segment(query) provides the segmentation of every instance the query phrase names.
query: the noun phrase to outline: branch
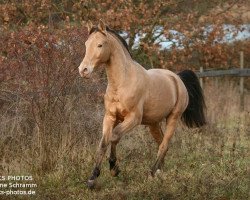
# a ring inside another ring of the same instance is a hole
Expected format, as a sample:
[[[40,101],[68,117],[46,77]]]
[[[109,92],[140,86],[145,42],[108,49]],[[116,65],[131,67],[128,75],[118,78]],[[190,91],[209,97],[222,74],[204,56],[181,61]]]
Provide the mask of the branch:
[[[233,6],[239,2],[239,0],[235,0],[234,2],[222,11],[216,14],[215,16],[218,16],[230,10]]]

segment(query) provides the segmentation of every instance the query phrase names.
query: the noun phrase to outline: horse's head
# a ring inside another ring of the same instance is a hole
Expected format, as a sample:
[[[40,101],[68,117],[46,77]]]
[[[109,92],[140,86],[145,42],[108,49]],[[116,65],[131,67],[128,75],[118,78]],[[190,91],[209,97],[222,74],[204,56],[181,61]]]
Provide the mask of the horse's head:
[[[100,65],[105,63],[109,60],[110,56],[110,45],[108,41],[107,34],[107,32],[105,24],[101,20],[98,25],[98,27],[93,27],[92,23],[90,22],[89,22],[87,27],[88,27],[89,36],[86,42],[85,41],[86,49],[85,56],[79,67],[79,72],[81,76],[85,78],[89,78],[94,68],[100,66]]]

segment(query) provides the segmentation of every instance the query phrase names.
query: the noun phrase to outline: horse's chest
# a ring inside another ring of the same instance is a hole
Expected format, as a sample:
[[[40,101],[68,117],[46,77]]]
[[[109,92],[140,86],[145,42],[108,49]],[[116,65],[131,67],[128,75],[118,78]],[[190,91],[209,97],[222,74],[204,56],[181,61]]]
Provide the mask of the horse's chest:
[[[111,98],[105,99],[105,107],[106,111],[112,115],[112,116],[116,117],[117,120],[123,121],[125,116],[128,114],[128,110],[125,107],[124,103],[120,101],[119,97],[115,96],[114,96]]]

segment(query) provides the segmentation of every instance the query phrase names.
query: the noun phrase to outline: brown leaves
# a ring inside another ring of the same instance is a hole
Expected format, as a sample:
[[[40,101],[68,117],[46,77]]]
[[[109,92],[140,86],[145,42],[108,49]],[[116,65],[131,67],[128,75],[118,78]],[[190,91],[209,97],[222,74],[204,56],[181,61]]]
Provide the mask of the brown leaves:
[[[3,25],[6,29],[12,26],[27,25],[32,31],[32,27],[39,28],[36,36],[29,36],[25,35],[26,38],[21,38],[22,42],[27,46],[36,44],[38,38],[44,34],[44,30],[50,27],[64,30],[68,30],[79,24],[79,22],[86,22],[90,19],[95,23],[102,19],[112,28],[128,32],[130,49],[134,45],[137,33],[146,35],[141,42],[140,49],[134,51],[135,59],[139,59],[144,66],[150,66],[174,69],[193,67],[199,68],[203,64],[209,67],[216,67],[227,64],[226,60],[231,58],[233,50],[229,44],[221,44],[225,34],[222,25],[226,23],[229,18],[234,16],[234,10],[247,7],[239,3],[234,5],[235,1],[228,0],[225,4],[220,3],[216,1],[202,1],[198,0],[186,1],[164,0],[146,1],[122,0],[115,1],[107,0],[86,1],[80,0],[68,1],[64,0],[56,3],[50,0],[41,0],[35,1],[31,4],[29,0],[25,0],[20,3],[20,1],[15,1],[2,3],[0,9],[0,19]],[[162,51],[153,31],[158,27],[163,27],[162,34],[168,41],[173,42],[171,49]],[[212,25],[214,29],[209,32],[205,33],[208,25]],[[236,25],[240,24],[240,20],[232,20]],[[43,49],[43,45],[37,43],[37,47]],[[54,38],[55,41],[50,42],[55,44],[59,38]],[[170,30],[175,31],[180,34],[174,34]]]
[[[6,32],[0,36],[0,41],[2,45],[0,47],[0,60],[1,82],[5,84],[0,85],[2,87],[6,87],[10,90],[15,91],[17,87],[23,94],[33,93],[32,92],[36,93],[40,91],[45,91],[40,95],[46,95],[54,93],[60,94],[64,88],[78,76],[78,71],[76,70],[83,56],[84,50],[84,43],[87,33],[85,29],[75,29],[51,32],[47,29],[25,28],[15,32]],[[11,79],[11,82],[7,81]]]

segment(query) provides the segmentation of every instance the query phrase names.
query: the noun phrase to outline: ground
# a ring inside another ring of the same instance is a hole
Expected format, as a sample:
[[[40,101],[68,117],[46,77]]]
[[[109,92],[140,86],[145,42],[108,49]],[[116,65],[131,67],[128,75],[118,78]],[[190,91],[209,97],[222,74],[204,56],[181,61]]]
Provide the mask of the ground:
[[[172,141],[165,160],[165,165],[159,174],[153,179],[148,176],[150,168],[153,164],[157,151],[156,143],[152,139],[147,129],[142,126],[136,129],[131,133],[124,137],[118,147],[118,153],[121,171],[119,177],[112,177],[109,171],[107,158],[105,159],[97,187],[93,190],[89,190],[86,186],[85,182],[90,174],[93,166],[93,161],[96,144],[86,146],[81,156],[76,160],[65,159],[65,162],[57,166],[55,171],[42,175],[34,174],[33,176],[38,186],[36,189],[36,195],[27,199],[103,199],[155,199],[218,199],[222,200],[231,199],[249,199],[249,156],[249,126],[245,126],[246,116],[241,116],[241,119],[234,118],[220,125],[219,122],[216,127],[209,125],[201,129],[188,129],[180,125]],[[26,199],[26,197],[17,196],[16,199]]]

